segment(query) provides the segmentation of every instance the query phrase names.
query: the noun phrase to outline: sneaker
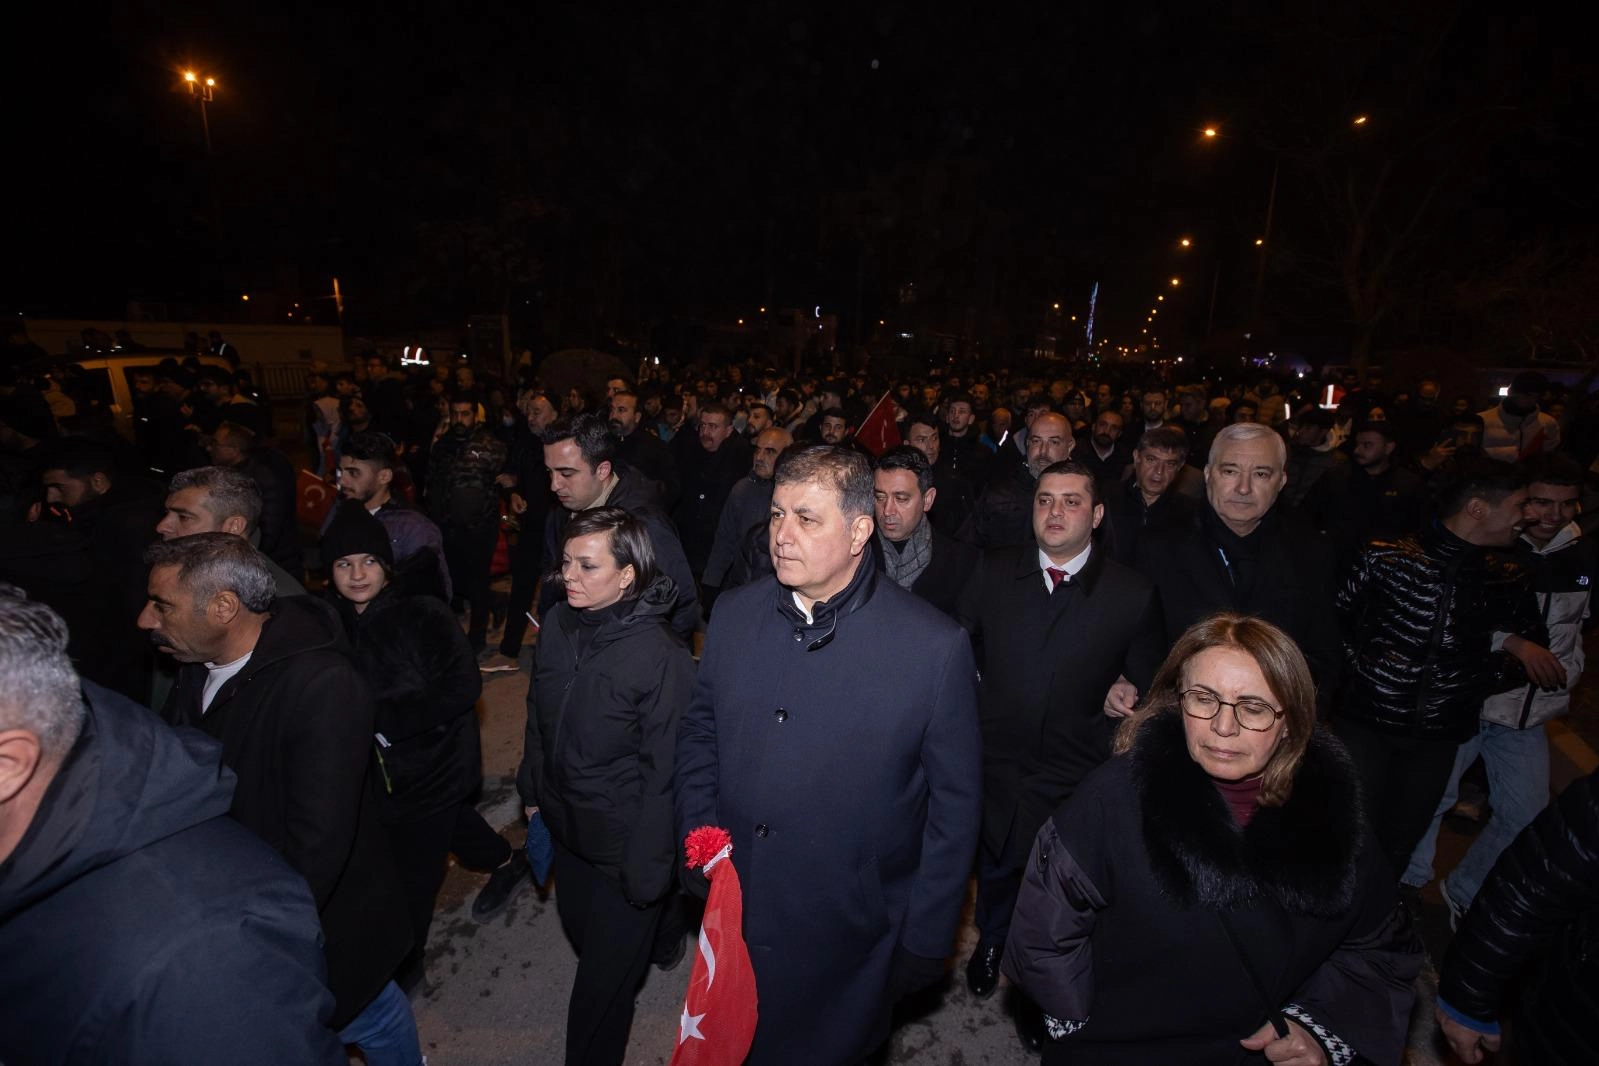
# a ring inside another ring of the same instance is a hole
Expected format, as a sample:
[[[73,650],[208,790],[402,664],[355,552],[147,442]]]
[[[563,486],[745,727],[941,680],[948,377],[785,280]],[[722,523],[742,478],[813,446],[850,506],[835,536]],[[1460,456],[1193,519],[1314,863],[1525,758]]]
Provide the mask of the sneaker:
[[[516,672],[521,668],[518,660],[499,652],[495,652],[479,660],[479,670],[483,673]]]
[[[518,848],[512,854],[510,860],[493,872],[473,903],[471,911],[475,921],[484,922],[498,915],[531,880],[530,864],[524,851]]]

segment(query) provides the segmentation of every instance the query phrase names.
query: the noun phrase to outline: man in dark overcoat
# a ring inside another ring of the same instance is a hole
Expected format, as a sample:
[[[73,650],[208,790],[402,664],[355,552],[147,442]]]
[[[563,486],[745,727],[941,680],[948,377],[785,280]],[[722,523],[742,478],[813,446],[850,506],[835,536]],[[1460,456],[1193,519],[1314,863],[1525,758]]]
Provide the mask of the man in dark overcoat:
[[[390,976],[412,946],[410,923],[368,778],[375,731],[375,709],[369,690],[347,655],[337,619],[325,604],[305,596],[275,598],[273,580],[261,554],[241,537],[226,533],[203,533],[154,544],[147,550],[149,599],[138,621],[157,646],[182,664],[164,715],[174,725],[195,727],[222,742],[222,762],[238,776],[230,815],[277,850],[310,886],[324,930],[329,985],[337,1002],[332,1023],[347,1043],[396,1055],[417,1046],[411,1007]]]
[[[1193,624],[1218,611],[1232,611],[1262,618],[1284,630],[1304,652],[1318,688],[1318,704],[1325,712],[1341,672],[1342,648],[1334,609],[1335,565],[1332,544],[1296,512],[1285,511],[1278,499],[1286,483],[1287,447],[1275,430],[1257,423],[1236,423],[1217,433],[1204,470],[1206,496],[1193,519],[1179,526],[1147,531],[1138,544],[1134,566],[1153,581],[1159,593],[1168,648]],[[1110,702],[1118,710],[1130,710],[1137,696],[1129,686],[1120,686]]]
[[[1104,514],[1097,482],[1086,465],[1069,459],[1046,467],[1039,478],[1032,505],[1033,540],[1028,545],[987,551],[963,592],[959,617],[974,639],[982,674],[979,691],[983,746],[983,812],[975,919],[981,936],[967,970],[968,985],[979,998],[992,994],[1026,859],[1038,830],[1087,774],[1110,757],[1115,720],[1103,712],[1107,691],[1123,675],[1144,691],[1165,654],[1155,593],[1151,581],[1114,559],[1092,537]],[[1022,1038],[1037,1050],[1043,1022],[1024,1004],[1016,1012]]]
[[[733,860],[743,887],[743,927],[758,985],[759,1021],[748,1064],[857,1064],[887,1039],[893,1001],[941,978],[952,946],[977,837],[980,761],[973,662],[968,639],[957,623],[880,574],[870,544],[874,529],[872,475],[865,457],[848,449],[819,445],[787,452],[776,469],[769,536],[775,574],[723,594],[709,630],[695,691],[679,728],[676,800],[680,835],[703,825],[720,825],[733,836]]]
[[[978,559],[977,550],[940,531],[929,519],[937,497],[933,469],[922,452],[906,444],[886,451],[874,464],[875,546],[884,575],[954,618],[960,594]]]

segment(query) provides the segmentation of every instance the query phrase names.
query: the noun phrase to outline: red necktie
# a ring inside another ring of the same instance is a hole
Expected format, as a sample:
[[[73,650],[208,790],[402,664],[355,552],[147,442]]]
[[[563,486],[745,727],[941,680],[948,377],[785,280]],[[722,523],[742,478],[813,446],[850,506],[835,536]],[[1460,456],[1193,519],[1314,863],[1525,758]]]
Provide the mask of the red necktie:
[[[1060,586],[1062,582],[1067,576],[1066,572],[1062,569],[1054,567],[1046,567],[1046,572],[1049,576],[1052,582],[1051,590],[1052,592]]]

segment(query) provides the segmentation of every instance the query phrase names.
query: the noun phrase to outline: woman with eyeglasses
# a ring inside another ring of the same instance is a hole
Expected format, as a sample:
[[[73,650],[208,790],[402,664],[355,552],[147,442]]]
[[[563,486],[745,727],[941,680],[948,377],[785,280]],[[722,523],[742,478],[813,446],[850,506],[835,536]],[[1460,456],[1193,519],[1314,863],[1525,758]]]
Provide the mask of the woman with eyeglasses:
[[[1355,773],[1340,743],[1316,724],[1314,687],[1302,652],[1282,630],[1256,618],[1218,613],[1189,628],[1169,654],[1141,707],[1119,727],[1113,759],[1093,773],[1037,835],[1004,954],[1003,972],[1041,1006],[1046,1016],[1045,1064],[1276,1063],[1285,1066],[1341,1066],[1351,1062],[1399,1063],[1421,953],[1403,912],[1395,909],[1394,881],[1364,820]]]

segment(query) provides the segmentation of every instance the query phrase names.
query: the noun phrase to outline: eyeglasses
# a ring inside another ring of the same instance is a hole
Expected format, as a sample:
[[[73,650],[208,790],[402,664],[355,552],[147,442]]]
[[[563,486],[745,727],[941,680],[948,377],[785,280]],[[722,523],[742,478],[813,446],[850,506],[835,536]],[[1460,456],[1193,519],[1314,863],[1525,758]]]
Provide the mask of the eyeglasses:
[[[1192,718],[1204,720],[1215,719],[1223,706],[1232,707],[1238,724],[1244,729],[1255,731],[1267,731],[1284,712],[1261,700],[1247,698],[1233,702],[1222,700],[1214,693],[1203,689],[1190,689],[1180,694],[1180,701],[1183,712]]]

